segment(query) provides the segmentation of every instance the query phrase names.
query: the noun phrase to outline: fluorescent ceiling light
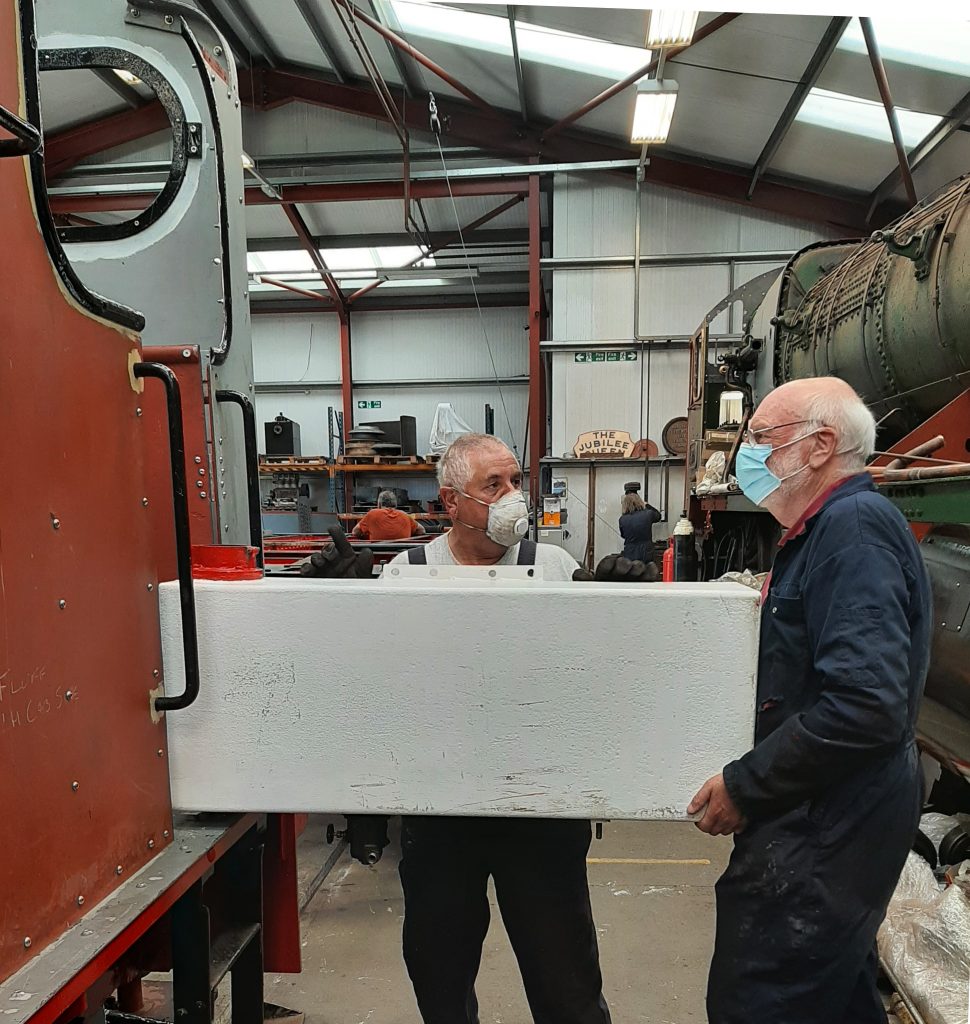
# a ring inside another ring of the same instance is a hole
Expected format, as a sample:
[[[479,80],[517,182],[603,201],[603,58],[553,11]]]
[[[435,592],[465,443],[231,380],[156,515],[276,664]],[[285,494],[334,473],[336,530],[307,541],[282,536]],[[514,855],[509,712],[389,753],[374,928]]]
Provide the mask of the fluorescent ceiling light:
[[[677,97],[677,83],[672,80],[641,80],[637,86],[636,102],[631,133],[631,141],[636,144],[661,144],[666,142],[670,129]]]
[[[888,143],[892,143],[892,136],[884,106],[880,103],[853,96],[813,88],[804,101],[795,120],[835,131],[863,136]],[[910,110],[897,106],[896,111],[904,146],[911,148],[915,146],[940,124],[942,117]]]
[[[649,50],[530,24],[516,20],[515,24],[519,54],[522,60],[538,63],[615,80],[648,64],[652,58]],[[459,10],[426,0],[379,0],[381,6],[389,7],[405,33],[483,51],[511,58],[513,53],[510,26],[506,17]]]
[[[127,70],[119,69],[112,69],[115,75],[125,83],[131,86],[143,85],[142,80]]]
[[[242,152],[241,157],[242,166],[244,170],[250,171],[255,168],[255,163],[251,157],[246,152]]]
[[[698,18],[698,11],[670,9],[653,9],[649,17],[649,27],[646,42],[647,47],[666,47],[688,45],[692,40]]]
[[[883,59],[961,76],[970,75],[970,21],[963,19],[942,22],[936,19],[922,20],[915,18],[908,20],[873,18],[873,26]],[[840,39],[837,49],[864,55],[868,53],[858,18],[852,18]]]
[[[321,249],[320,254],[329,269],[335,272],[352,271],[355,276],[367,275],[372,279],[376,276],[373,268],[401,268],[420,255],[422,251],[418,246],[379,246],[366,248]],[[266,274],[279,276],[286,280],[312,280],[320,277],[308,253],[303,249],[289,249],[252,252],[247,253],[247,269],[250,274]],[[413,268],[415,272],[435,266],[434,257],[426,257]]]

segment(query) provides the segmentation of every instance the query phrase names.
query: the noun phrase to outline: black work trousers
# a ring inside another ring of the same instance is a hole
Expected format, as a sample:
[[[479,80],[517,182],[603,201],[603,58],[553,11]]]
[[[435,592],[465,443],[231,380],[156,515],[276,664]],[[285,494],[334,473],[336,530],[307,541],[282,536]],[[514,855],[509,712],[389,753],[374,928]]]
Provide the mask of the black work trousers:
[[[405,897],[404,956],[424,1024],[479,1024],[475,984],[490,916],[487,888],[488,877],[493,876],[499,908],[519,966],[535,1024],[610,1024],[610,1014],[603,996],[596,935],[589,899],[585,864],[592,834],[589,821],[528,819],[411,817],[403,819],[401,877]]]
[[[912,743],[889,760],[849,776],[823,796],[771,819],[754,822],[737,837],[729,866],[716,885],[717,917],[715,949],[710,971],[707,1002],[709,1024],[885,1024],[885,1014],[877,987],[876,935],[912,843],[923,801],[917,751]]]

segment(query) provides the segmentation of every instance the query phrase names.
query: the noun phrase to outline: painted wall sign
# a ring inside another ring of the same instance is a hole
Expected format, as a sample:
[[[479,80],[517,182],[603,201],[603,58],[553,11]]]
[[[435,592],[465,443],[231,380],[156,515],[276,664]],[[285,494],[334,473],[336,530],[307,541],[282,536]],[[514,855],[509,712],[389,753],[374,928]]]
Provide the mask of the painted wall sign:
[[[573,450],[575,457],[612,457],[631,458],[635,444],[629,432],[618,430],[598,430],[583,433],[578,438]]]
[[[599,350],[597,351],[580,351],[574,353],[574,363],[608,362],[637,361],[638,353],[632,350]]]

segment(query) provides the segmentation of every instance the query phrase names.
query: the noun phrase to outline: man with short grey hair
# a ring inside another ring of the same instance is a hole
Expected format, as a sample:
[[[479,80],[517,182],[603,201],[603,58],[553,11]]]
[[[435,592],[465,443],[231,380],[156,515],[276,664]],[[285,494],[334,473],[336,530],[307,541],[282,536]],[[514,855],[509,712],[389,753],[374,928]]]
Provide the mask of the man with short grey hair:
[[[490,916],[487,885],[492,876],[501,914],[518,962],[535,1024],[609,1024],[610,1016],[604,997],[587,882],[586,857],[592,837],[589,821],[564,819],[408,817],[402,823],[400,874],[405,897],[404,956],[424,1024],[479,1024],[475,984]],[[570,581],[578,564],[561,548],[528,541],[529,509],[521,490],[522,472],[516,457],[502,441],[490,435],[468,434],[453,442],[438,465],[440,495],[454,526],[449,533],[395,558],[393,562],[441,565],[537,565],[546,580]],[[469,623],[469,644],[484,643],[475,623]],[[486,642],[502,647],[513,638],[493,637]]]
[[[392,490],[382,490],[378,496],[377,508],[364,514],[352,531],[351,536],[376,542],[385,541],[406,540],[414,536],[422,536],[427,531],[413,517],[398,509],[397,495]]]
[[[713,1024],[883,1024],[887,1019],[876,986],[876,934],[917,830],[923,791],[913,731],[928,666],[932,607],[928,577],[918,547],[902,515],[877,491],[864,467],[875,446],[875,422],[852,388],[834,377],[793,381],[771,392],[752,415],[735,470],[744,493],[787,527],[763,593],[755,747],[704,784],[690,807],[702,832],[736,835],[731,862],[717,885],[717,931],[708,989],[708,1020]]]

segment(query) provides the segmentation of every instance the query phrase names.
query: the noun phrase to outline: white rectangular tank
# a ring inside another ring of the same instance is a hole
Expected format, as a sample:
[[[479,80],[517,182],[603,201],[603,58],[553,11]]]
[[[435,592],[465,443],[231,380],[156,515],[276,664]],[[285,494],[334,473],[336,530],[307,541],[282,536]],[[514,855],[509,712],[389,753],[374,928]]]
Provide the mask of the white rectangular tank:
[[[268,579],[250,582],[196,582],[201,694],[191,708],[167,714],[173,805],[180,810],[508,815],[649,819],[683,819],[689,800],[704,780],[751,747],[754,727],[759,595],[733,583],[637,585],[450,581],[376,582]],[[177,583],[159,587],[167,692],[182,690],[182,656]]]

